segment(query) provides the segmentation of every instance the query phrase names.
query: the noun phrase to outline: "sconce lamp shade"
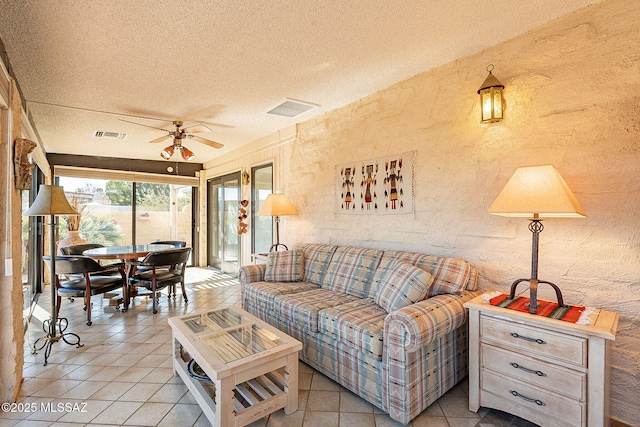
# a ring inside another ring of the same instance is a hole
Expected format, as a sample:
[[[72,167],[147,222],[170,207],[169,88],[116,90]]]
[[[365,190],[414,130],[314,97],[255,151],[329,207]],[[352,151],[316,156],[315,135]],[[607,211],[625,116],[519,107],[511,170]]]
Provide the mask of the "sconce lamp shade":
[[[297,211],[293,205],[284,194],[269,194],[262,205],[256,215],[261,216],[276,216],[293,215],[297,215]]]
[[[481,108],[481,123],[492,123],[502,120],[503,116],[503,112],[502,91],[505,87],[492,75],[493,66],[492,64],[487,67],[489,73],[481,87],[477,92],[480,96]]]
[[[519,167],[514,173],[488,210],[488,213],[508,217],[534,218],[538,219],[551,218],[579,218],[586,217],[585,211],[555,167],[551,165]]]
[[[64,215],[80,215],[69,203],[64,193],[64,190],[62,186],[49,185],[40,185],[36,198],[31,206],[24,214],[26,216]]]

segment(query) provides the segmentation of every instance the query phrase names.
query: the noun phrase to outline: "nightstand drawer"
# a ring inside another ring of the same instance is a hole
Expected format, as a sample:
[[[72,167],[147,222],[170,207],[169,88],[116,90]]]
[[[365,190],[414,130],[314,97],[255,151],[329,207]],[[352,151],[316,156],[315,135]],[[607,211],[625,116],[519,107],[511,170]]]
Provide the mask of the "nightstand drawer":
[[[563,361],[583,367],[587,367],[587,340],[583,338],[557,333],[544,329],[532,327],[513,322],[498,319],[488,316],[481,316],[481,341],[491,341],[503,346],[511,347],[526,354],[539,355],[550,359]]]
[[[519,354],[481,343],[481,361],[483,369],[488,369],[514,379],[521,380],[526,383],[540,387],[576,400],[586,400],[586,374]]]
[[[525,408],[530,411],[538,412],[554,418],[565,423],[569,426],[578,426],[585,425],[584,422],[586,415],[586,406],[575,400],[569,399],[542,389],[499,375],[487,370],[482,370],[482,388],[486,391],[514,404],[510,412],[516,415],[519,415],[519,408]],[[548,424],[556,425],[560,424],[549,421]]]

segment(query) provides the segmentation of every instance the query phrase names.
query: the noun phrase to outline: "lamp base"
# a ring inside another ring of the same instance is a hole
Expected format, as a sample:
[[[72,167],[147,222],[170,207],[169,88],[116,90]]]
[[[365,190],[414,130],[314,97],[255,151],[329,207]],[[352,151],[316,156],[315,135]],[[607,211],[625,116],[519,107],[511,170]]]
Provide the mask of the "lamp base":
[[[530,299],[529,310],[530,314],[536,314],[538,305],[537,300],[537,296],[538,284],[542,283],[550,285],[555,291],[557,300],[559,306],[564,306],[562,295],[560,290],[558,286],[550,282],[546,281],[542,281],[535,279],[520,279],[513,282],[511,289],[509,298],[514,300],[517,286],[522,282],[528,282],[530,290]]]
[[[44,350],[44,366],[46,366],[48,362],[48,357],[50,356],[53,344],[61,340],[70,345],[74,345],[78,348],[82,347],[85,345],[80,343],[81,338],[76,333],[64,332],[68,326],[68,320],[65,318],[58,318],[56,322],[52,322],[53,318],[49,318],[43,322],[43,329],[46,335],[36,340],[34,344],[34,348],[32,354],[37,354],[37,351]]]

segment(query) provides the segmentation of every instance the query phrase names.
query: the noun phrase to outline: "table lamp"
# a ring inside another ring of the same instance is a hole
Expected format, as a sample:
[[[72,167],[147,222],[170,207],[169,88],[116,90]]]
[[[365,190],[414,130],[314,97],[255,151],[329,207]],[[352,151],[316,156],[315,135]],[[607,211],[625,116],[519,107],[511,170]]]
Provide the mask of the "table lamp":
[[[59,215],[78,215],[78,212],[71,207],[64,193],[63,187],[52,185],[40,185],[36,198],[33,203],[23,215],[26,216],[51,216],[50,233],[50,252],[51,260],[50,275],[51,297],[51,317],[43,322],[43,328],[46,335],[38,339],[34,344],[34,354],[38,351],[44,349],[44,364],[46,367],[53,344],[61,339],[69,345],[83,346],[80,342],[80,338],[76,333],[63,332],[67,329],[68,322],[66,318],[58,318],[57,314],[56,299],[56,274],[55,270],[56,252],[56,243],[55,239],[57,226],[55,217]]]
[[[292,204],[284,194],[269,194],[256,214],[259,216],[271,216],[275,217],[276,233],[276,242],[270,248],[269,252],[273,251],[277,251],[279,246],[283,246],[285,250],[288,250],[287,246],[279,242],[279,228],[280,216],[289,215],[297,215],[297,211]]]
[[[517,280],[511,285],[510,298],[514,299],[517,285],[522,282],[529,282],[530,298],[529,313],[536,314],[537,309],[537,297],[538,283],[549,284],[555,291],[559,307],[564,305],[559,287],[549,281],[538,280],[538,256],[539,234],[543,229],[542,220],[548,218],[582,218],[587,217],[582,207],[555,167],[551,165],[521,167],[517,169],[489,208],[487,213],[508,217],[530,218],[529,229],[532,233],[532,247],[531,278]]]

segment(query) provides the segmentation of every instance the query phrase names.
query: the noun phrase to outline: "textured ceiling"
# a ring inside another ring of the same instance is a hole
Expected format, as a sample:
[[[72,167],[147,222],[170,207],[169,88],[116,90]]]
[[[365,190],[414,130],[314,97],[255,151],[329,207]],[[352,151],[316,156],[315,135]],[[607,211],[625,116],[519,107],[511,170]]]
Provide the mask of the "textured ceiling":
[[[34,0],[30,1],[0,0],[0,33],[10,61],[47,152],[159,160],[159,152],[166,144],[146,144],[164,132],[119,121],[124,119],[155,127],[170,128],[172,120],[206,124],[212,131],[199,136],[225,144],[219,151],[189,139],[183,144],[197,154],[193,161],[201,163],[317,114],[340,107],[424,71],[499,43],[597,0],[234,0],[219,1],[207,0]],[[293,119],[268,115],[264,112],[288,97],[321,105]],[[96,130],[129,134],[125,140],[95,139],[93,134]],[[485,70],[478,70],[478,85],[483,81]]]

